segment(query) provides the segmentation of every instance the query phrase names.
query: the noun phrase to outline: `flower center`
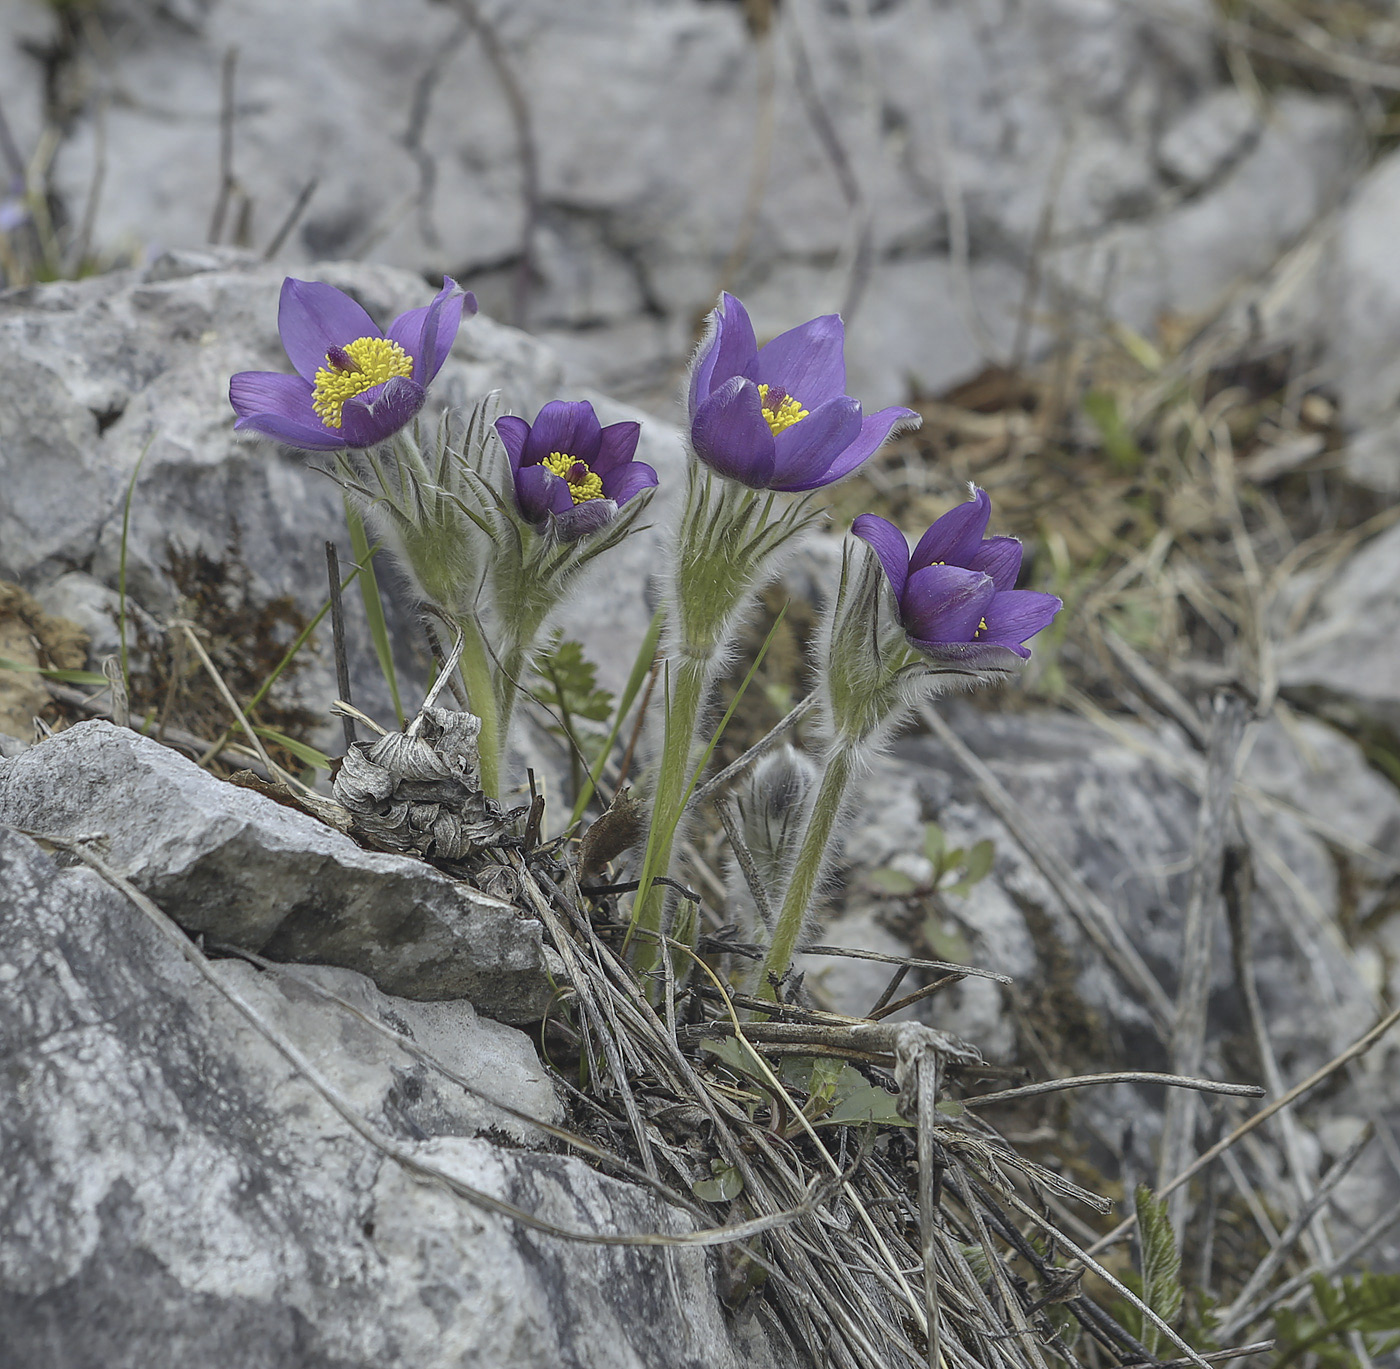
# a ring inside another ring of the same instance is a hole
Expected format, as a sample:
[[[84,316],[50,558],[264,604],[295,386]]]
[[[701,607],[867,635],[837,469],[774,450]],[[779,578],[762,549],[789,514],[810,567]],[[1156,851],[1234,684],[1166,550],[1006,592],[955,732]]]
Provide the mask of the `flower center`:
[[[779,385],[758,384],[758,389],[761,401],[763,416],[775,436],[809,415],[809,411],[801,406],[800,402]]]
[[[327,427],[338,429],[342,426],[342,412],[344,404],[369,389],[396,377],[408,378],[412,373],[412,359],[398,343],[382,337],[363,337],[347,344],[330,348],[326,355],[326,365],[318,370],[315,377],[312,406],[315,413]]]
[[[553,452],[540,464],[567,482],[574,505],[604,497],[602,478],[592,472],[586,463],[570,455],[558,452]]]

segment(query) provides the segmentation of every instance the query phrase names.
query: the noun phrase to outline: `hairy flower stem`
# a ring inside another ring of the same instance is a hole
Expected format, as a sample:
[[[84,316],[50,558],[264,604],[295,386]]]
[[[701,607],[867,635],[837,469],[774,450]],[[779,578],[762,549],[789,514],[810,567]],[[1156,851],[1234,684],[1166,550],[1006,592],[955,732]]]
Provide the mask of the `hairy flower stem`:
[[[823,776],[807,815],[805,827],[783,903],[779,912],[768,953],[761,968],[757,994],[764,999],[776,1002],[778,985],[790,966],[807,913],[828,860],[830,842],[842,805],[848,783],[858,764],[858,744],[839,741],[827,757]]]
[[[491,656],[486,642],[474,615],[458,615],[452,620],[462,633],[464,644],[459,667],[471,709],[482,721],[478,741],[481,784],[484,792],[493,799],[500,800],[504,766],[504,751],[508,726],[508,715],[503,723],[496,692]]]
[[[708,689],[711,661],[684,656],[672,680],[667,709],[665,732],[652,813],[652,833],[648,855],[652,877],[668,874],[675,840],[680,827],[692,769],[692,762],[698,747],[698,721]],[[642,895],[633,915],[634,927],[651,935],[638,939],[635,955],[639,969],[649,969],[657,958],[660,943],[655,934],[662,932],[666,892],[663,885],[653,883]]]

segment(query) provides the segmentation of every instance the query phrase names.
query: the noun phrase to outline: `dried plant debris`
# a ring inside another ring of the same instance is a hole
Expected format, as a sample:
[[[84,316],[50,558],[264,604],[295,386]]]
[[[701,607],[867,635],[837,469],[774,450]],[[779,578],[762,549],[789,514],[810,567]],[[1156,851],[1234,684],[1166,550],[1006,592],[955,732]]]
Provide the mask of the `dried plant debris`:
[[[358,742],[347,751],[334,782],[334,798],[352,814],[355,834],[384,849],[458,861],[513,834],[518,814],[504,812],[481,788],[477,739],[482,723],[473,714],[426,706],[404,732],[388,732],[374,742]]]
[[[36,600],[17,584],[0,580],[0,660],[13,662],[19,669],[0,668],[0,732],[28,741],[34,729],[34,719],[49,710],[51,700],[39,671],[45,669],[73,670],[84,667],[88,637],[77,625],[44,612]]]

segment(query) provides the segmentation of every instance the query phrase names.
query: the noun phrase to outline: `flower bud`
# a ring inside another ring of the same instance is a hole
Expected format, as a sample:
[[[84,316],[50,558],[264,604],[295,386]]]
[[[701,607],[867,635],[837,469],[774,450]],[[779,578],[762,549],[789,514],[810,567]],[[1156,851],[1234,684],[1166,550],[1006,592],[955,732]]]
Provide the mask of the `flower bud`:
[[[818,775],[815,763],[788,743],[758,761],[736,795],[741,832],[772,911],[786,886],[801,830],[808,796]],[[730,905],[742,910],[746,922],[753,923],[754,905],[740,870],[734,865],[729,878]]]

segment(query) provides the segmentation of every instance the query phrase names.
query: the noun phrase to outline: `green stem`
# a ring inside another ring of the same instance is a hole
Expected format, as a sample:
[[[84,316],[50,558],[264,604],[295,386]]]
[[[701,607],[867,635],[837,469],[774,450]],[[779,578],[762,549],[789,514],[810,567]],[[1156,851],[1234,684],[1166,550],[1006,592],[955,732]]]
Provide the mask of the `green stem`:
[[[831,836],[842,805],[847,784],[855,768],[855,746],[846,742],[829,755],[823,777],[807,819],[806,826],[768,952],[762,968],[757,992],[760,997],[776,1002],[776,987],[790,967],[805,917],[827,861]]]
[[[666,898],[665,887],[655,883],[655,878],[669,873],[673,845],[682,818],[696,743],[697,724],[707,691],[709,661],[688,656],[681,660],[668,701],[665,732],[642,880],[631,920],[635,929],[654,934],[639,941],[635,954],[639,970],[646,970],[656,960]]]
[[[480,629],[474,617],[464,616],[453,619],[463,636],[464,643],[459,668],[466,687],[470,709],[482,720],[478,742],[482,789],[490,797],[500,801],[506,731],[502,724],[495,691],[491,658]]]

